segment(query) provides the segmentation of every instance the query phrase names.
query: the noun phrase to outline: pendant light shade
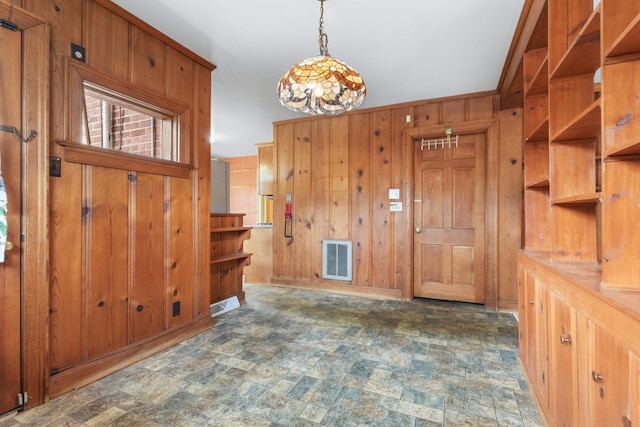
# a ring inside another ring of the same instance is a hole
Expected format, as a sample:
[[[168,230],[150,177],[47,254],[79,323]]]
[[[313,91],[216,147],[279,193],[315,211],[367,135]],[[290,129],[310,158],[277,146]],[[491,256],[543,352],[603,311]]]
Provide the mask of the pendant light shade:
[[[277,96],[282,105],[294,111],[314,115],[318,114],[335,115],[354,109],[362,104],[366,95],[366,87],[360,74],[354,69],[345,63],[329,55],[327,47],[328,38],[323,29],[324,0],[320,0],[321,4],[321,11],[319,31],[320,35],[319,39],[320,55],[311,57],[303,60],[291,67],[280,79],[277,86]]]

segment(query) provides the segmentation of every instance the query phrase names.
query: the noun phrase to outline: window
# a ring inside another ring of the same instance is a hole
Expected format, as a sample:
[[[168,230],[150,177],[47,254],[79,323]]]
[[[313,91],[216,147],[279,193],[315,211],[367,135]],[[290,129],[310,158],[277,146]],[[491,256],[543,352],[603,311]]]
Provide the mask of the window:
[[[95,90],[85,85],[84,95],[85,121],[83,125],[83,143],[93,146],[165,160],[179,161],[176,146],[177,142],[175,137],[177,122],[176,118],[160,111],[140,105],[136,105],[135,101],[125,100],[116,94]]]

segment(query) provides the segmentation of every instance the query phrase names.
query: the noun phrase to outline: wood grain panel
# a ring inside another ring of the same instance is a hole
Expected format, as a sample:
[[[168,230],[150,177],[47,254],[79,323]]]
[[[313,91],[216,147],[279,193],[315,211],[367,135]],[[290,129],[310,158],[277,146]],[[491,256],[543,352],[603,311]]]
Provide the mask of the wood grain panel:
[[[473,97],[468,99],[468,113],[467,120],[470,121],[485,119],[490,119],[494,117],[494,111],[496,111],[495,105],[497,104],[498,100],[496,95],[488,95],[481,97]]]
[[[194,209],[192,192],[193,186],[190,179],[165,178],[166,189],[169,193],[168,198],[169,212],[165,212],[166,232],[169,237],[169,249],[168,258],[169,274],[167,288],[168,293],[166,309],[166,315],[169,320],[168,325],[172,328],[185,323],[194,318],[194,256],[193,236],[194,232],[193,215]],[[175,303],[179,304],[179,313],[174,314],[173,309]]]
[[[166,72],[167,76],[166,87],[166,91],[167,97],[185,105],[191,105],[194,88],[194,62],[185,55],[170,47],[166,48],[167,65]]]
[[[313,268],[311,264],[313,247],[317,248],[317,243],[311,241],[313,216],[311,191],[312,187],[312,167],[313,163],[312,154],[312,124],[307,122],[297,124],[295,134],[294,179],[293,202],[294,216],[293,220],[296,231],[294,245],[297,256],[294,262],[294,278],[311,279]]]
[[[197,206],[193,234],[191,238],[195,264],[194,269],[195,274],[194,281],[194,316],[209,316],[210,311],[209,262],[210,257],[209,250],[209,220],[210,204],[200,202],[210,200],[211,172],[210,152],[211,114],[211,71],[197,64],[194,71],[193,121],[193,134],[194,142],[193,162],[196,169],[191,176],[192,191],[194,195],[193,203]]]
[[[41,17],[49,23],[51,36],[50,43],[51,72],[50,77],[51,99],[51,112],[58,112],[58,114],[51,114],[51,141],[58,139],[69,139],[65,126],[64,106],[66,73],[63,67],[64,57],[68,56],[71,43],[82,45],[82,26],[77,24],[82,22],[84,0],[61,0],[56,2],[35,0],[25,0],[24,7],[35,15]],[[52,154],[59,155],[52,143],[51,148]]]
[[[372,123],[371,170],[376,172],[372,174],[372,263],[377,268],[371,270],[371,282],[373,286],[381,288],[392,288],[392,256],[391,221],[392,213],[390,213],[388,192],[392,178],[391,120],[389,110],[382,110],[372,113]]]
[[[84,271],[83,290],[85,294],[83,315],[84,319],[83,335],[85,360],[92,360],[112,352],[129,344],[128,263],[128,173],[124,171],[97,167],[85,166],[84,171],[83,230],[83,267]]]
[[[442,123],[441,114],[442,107],[442,103],[436,102],[427,103],[418,105],[415,109],[415,127],[423,127],[441,124]]]
[[[453,186],[452,224],[454,228],[474,228],[475,184],[475,170],[472,168],[466,168],[454,168],[452,172]]]
[[[371,267],[375,256],[371,243],[373,228],[371,211],[373,192],[373,172],[371,156],[362,155],[371,151],[371,123],[372,113],[354,115],[350,120],[350,163],[351,169],[350,184],[352,188],[351,193],[351,209],[352,213],[351,238],[353,242],[352,252],[353,256],[353,282],[361,286],[372,286]]]
[[[443,184],[444,178],[442,169],[431,169],[423,171],[422,175],[421,186],[422,191],[419,193],[422,207],[420,220],[416,224],[427,227],[443,227]]]
[[[523,178],[522,171],[523,163],[522,108],[499,112],[499,152],[498,156],[499,162],[498,178],[499,186],[498,213],[499,217],[498,250],[499,269],[498,274],[498,304],[500,308],[513,309],[517,306],[517,253],[523,246],[522,232],[523,226],[522,215],[523,199]]]
[[[312,170],[313,171],[312,188],[313,219],[312,238],[316,248],[313,252],[312,257],[313,274],[312,281],[322,280],[322,251],[321,244],[323,239],[328,239],[330,235],[330,217],[331,185],[330,181],[331,171],[330,143],[331,131],[331,120],[318,120],[313,122],[314,126],[313,131],[312,154],[313,161]],[[278,239],[279,235],[276,232],[277,228],[274,227],[274,231],[273,240]],[[282,219],[276,218],[276,225]]]
[[[454,100],[442,102],[442,123],[454,123],[461,122],[465,121],[466,103],[466,99],[454,99]]]
[[[392,216],[392,240],[393,276],[393,288],[399,290],[406,288],[405,283],[407,279],[405,273],[407,270],[405,263],[410,262],[405,255],[405,250],[410,244],[405,237],[405,233],[413,229],[411,221],[408,218],[407,212],[413,212],[413,196],[406,191],[403,182],[403,176],[405,172],[403,166],[405,160],[404,157],[403,134],[405,129],[412,127],[415,122],[413,118],[413,107],[391,109],[392,119],[392,133],[391,137],[392,144],[391,165],[392,169],[391,180],[391,188],[401,189],[400,199],[404,207],[404,214],[397,214]],[[406,115],[412,117],[411,122],[406,121]]]
[[[112,13],[103,7],[90,1],[86,3],[84,34],[86,60],[87,64],[100,69],[112,75],[127,80],[129,70],[129,56],[123,53],[128,52],[129,34],[129,25],[126,20]]]
[[[452,271],[452,282],[457,285],[471,286],[475,286],[475,251],[473,246],[463,246],[455,245],[451,248],[452,256],[452,263],[455,267]]]
[[[82,167],[77,164],[64,164],[62,177],[50,179],[50,196],[51,204],[50,227],[50,298],[49,339],[49,371],[56,372],[82,362],[82,308],[83,304],[82,289],[83,284],[82,271],[82,235],[80,231],[84,220],[82,196]]]
[[[332,119],[330,152],[331,166],[331,205],[330,209],[331,239],[342,239],[346,240],[350,238],[350,203],[349,184],[349,149],[348,145],[349,137],[349,116],[342,116]]]
[[[293,179],[295,175],[294,170],[294,152],[295,148],[294,141],[295,124],[288,124],[290,125],[279,126],[277,133],[277,161],[278,191],[275,205],[274,232],[274,274],[281,277],[293,277],[293,267],[294,253],[292,247],[293,239],[284,237],[284,225],[285,199],[286,194],[292,194],[294,187]]]
[[[130,82],[138,86],[147,89],[158,94],[165,94],[166,61],[165,48],[165,44],[144,31],[134,26],[131,26],[130,57]]]
[[[444,258],[444,248],[442,245],[428,244],[424,244],[422,247],[422,282],[433,282],[442,283],[445,279],[444,269],[445,265]]]
[[[132,342],[136,342],[161,332],[165,329],[165,317],[164,242],[164,178],[158,175],[130,173],[131,207],[130,211],[133,230],[131,238],[132,279],[130,301],[131,324],[132,330]]]

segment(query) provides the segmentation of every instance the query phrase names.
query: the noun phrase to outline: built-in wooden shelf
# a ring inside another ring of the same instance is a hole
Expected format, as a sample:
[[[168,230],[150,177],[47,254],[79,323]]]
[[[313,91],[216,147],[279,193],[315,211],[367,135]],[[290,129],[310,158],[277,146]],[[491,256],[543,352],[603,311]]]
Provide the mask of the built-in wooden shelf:
[[[240,252],[242,253],[236,253],[212,258],[210,261],[211,264],[221,263],[230,261],[250,258],[253,255],[250,253]]]
[[[549,77],[553,79],[595,72],[600,66],[600,5],[598,5],[584,25],[582,29],[576,38]]]
[[[551,138],[551,142],[572,141],[599,137],[601,133],[601,110],[600,99],[595,101],[579,115]]]
[[[558,206],[584,205],[596,204],[600,202],[602,197],[602,193],[600,192],[586,194],[568,197],[557,199],[552,200],[552,204]]]
[[[548,55],[545,56],[540,66],[537,71],[534,75],[526,91],[525,96],[539,95],[547,93],[548,89]]]
[[[622,32],[605,54],[604,56],[608,58],[640,52],[640,15],[637,15],[631,22]]]
[[[549,117],[547,116],[531,133],[526,139],[526,142],[536,142],[545,141],[549,139]]]
[[[211,227],[210,230],[212,232],[233,232],[235,231],[240,232],[245,231],[249,231],[253,228],[249,227]]]
[[[548,189],[549,187],[549,179],[547,178],[542,178],[542,179],[535,181],[526,183],[525,185],[527,189]]]

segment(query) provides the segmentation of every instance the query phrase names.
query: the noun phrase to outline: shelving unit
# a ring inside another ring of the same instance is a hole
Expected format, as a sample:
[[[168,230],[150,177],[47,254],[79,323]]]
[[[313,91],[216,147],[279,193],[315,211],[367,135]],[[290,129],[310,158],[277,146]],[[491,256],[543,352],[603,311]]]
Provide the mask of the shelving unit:
[[[243,220],[244,214],[210,214],[210,285],[211,293],[210,300],[211,304],[236,296],[241,303],[245,298],[242,283],[243,268],[250,264],[251,253],[243,252],[243,242],[251,237],[251,227],[243,227]]]
[[[519,258],[521,359],[533,392],[549,425],[628,425],[640,424],[640,346],[636,337],[640,321],[640,202],[640,20],[640,1],[620,0],[547,0],[546,21],[548,49],[535,48],[525,53],[523,59],[524,84],[525,186],[525,247]]]

